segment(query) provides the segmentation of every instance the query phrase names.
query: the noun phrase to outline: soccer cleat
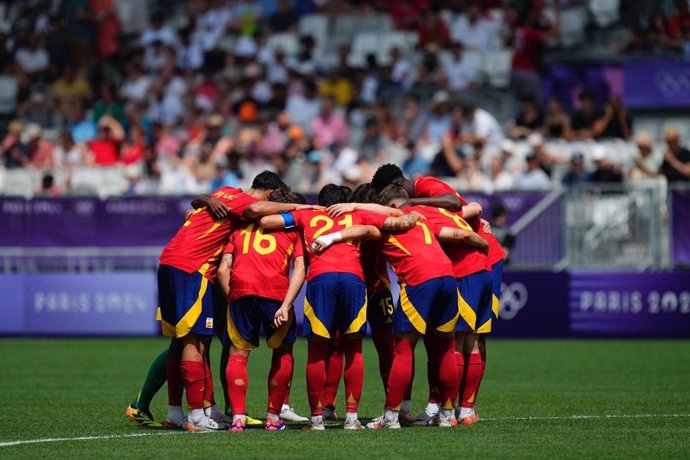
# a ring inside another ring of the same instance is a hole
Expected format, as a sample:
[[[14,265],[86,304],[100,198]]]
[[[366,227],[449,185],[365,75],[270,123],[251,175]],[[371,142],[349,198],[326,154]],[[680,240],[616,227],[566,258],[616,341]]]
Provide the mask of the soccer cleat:
[[[323,431],[325,430],[325,426],[322,418],[319,418],[319,419],[315,421],[313,420],[307,425],[304,428],[305,431]]]
[[[400,413],[399,416],[399,422],[401,426],[409,426],[413,425],[413,424],[415,420],[414,420],[409,412],[405,412],[407,413]]]
[[[434,425],[435,418],[438,413],[430,413],[426,408],[416,417],[412,423],[415,426],[429,426]]]
[[[375,430],[386,429],[400,429],[401,426],[397,418],[392,421],[388,420],[383,416],[382,416],[375,419],[368,423],[367,422],[366,428]]]
[[[440,412],[434,418],[432,425],[442,427],[455,427],[459,424],[454,414],[446,415]]]
[[[367,428],[357,419],[346,419],[343,426],[344,430],[363,430]]]
[[[192,422],[191,420],[187,420],[185,427],[186,431],[191,432],[208,432],[217,431],[221,429],[216,422],[208,417],[205,417],[200,420],[196,422]]]
[[[218,424],[219,428],[224,430],[229,428],[232,422],[232,418],[220,412],[209,413],[205,410],[206,415]]]
[[[284,421],[279,419],[278,420],[274,420],[270,418],[267,418],[265,424],[265,430],[268,431],[281,431],[286,429],[287,427]]]
[[[170,430],[177,430],[186,429],[186,427],[188,420],[186,416],[182,416],[182,417],[178,419],[174,419],[166,418],[163,424],[163,429]]]
[[[306,417],[304,417],[297,414],[292,407],[288,406],[283,406],[279,416],[281,419],[285,421],[301,423],[307,422],[310,420]]]
[[[337,421],[337,415],[334,408],[323,408],[323,420],[328,421]]]
[[[235,419],[230,427],[230,431],[233,432],[241,432],[245,431],[246,427],[246,422],[240,418],[239,417]]]
[[[246,416],[246,425],[249,426],[262,426],[263,424],[263,422],[261,420],[252,418],[253,417]]]
[[[159,422],[154,420],[153,416],[149,410],[143,409],[138,409],[134,406],[134,402],[126,407],[126,415],[129,419],[138,424],[144,427],[151,428],[161,428],[164,426]]]
[[[479,416],[477,412],[473,411],[470,415],[460,418],[459,423],[462,425],[472,425],[478,422],[479,420]]]

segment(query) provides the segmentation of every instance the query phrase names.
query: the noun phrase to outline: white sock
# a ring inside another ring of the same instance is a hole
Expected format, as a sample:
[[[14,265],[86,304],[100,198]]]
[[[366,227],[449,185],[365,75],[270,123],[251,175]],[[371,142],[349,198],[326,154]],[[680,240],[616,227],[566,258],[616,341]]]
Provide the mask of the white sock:
[[[176,421],[180,420],[184,417],[184,413],[182,407],[183,406],[168,406],[167,419],[171,421]]]
[[[347,412],[346,415],[346,421],[350,421],[354,422],[358,420],[358,415],[357,413]]]
[[[273,421],[277,421],[279,420],[279,416],[276,414],[267,413],[267,419],[269,419]]]
[[[454,410],[452,409],[441,409],[439,412],[439,416],[442,417],[447,418],[451,418],[454,414]]]
[[[289,410],[290,408],[291,407],[287,404],[282,404],[281,409],[281,411]]]
[[[425,410],[429,415],[434,415],[438,413],[439,411],[439,404],[437,403],[428,402],[427,406]]]
[[[322,416],[311,416],[311,423],[314,425],[319,425],[323,423],[323,419]]]
[[[411,401],[409,400],[403,400],[401,405],[401,409],[400,412],[403,413],[409,413],[410,411],[411,405]]]
[[[196,423],[200,422],[201,421],[206,418],[207,418],[205,414],[203,409],[199,408],[200,409],[192,409],[189,411],[188,418],[191,422]]]
[[[239,419],[239,420],[246,423],[246,415],[242,414],[238,414],[233,416],[233,422]]]
[[[398,417],[399,415],[398,411],[386,410],[384,416],[385,421],[390,422],[394,422],[398,421]]]
[[[474,407],[467,408],[465,407],[461,407],[460,412],[460,417],[463,418],[472,415],[474,412]]]

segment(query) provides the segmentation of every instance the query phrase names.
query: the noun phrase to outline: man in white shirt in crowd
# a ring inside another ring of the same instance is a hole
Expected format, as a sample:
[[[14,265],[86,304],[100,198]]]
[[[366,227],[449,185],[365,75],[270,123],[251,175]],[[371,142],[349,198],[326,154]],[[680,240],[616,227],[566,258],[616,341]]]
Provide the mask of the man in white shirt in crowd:
[[[484,109],[476,107],[473,103],[466,102],[461,105],[463,119],[462,130],[462,141],[469,143],[493,144],[498,145],[504,138],[504,134],[499,123],[494,116]]]
[[[495,38],[498,34],[496,25],[491,21],[481,16],[479,1],[473,0],[468,3],[465,13],[458,16],[453,22],[451,28],[451,40],[455,42],[459,42],[463,44],[465,48],[486,51],[495,48]]]
[[[539,166],[539,160],[536,154],[532,153],[526,157],[526,162],[527,166],[526,171],[521,174],[517,179],[515,185],[517,189],[526,190],[546,190],[551,188],[551,182],[548,176]]]
[[[443,73],[447,82],[448,89],[452,91],[463,91],[473,86],[478,76],[479,70],[475,63],[465,57],[462,44],[459,42],[454,42],[451,47],[451,51],[450,55],[443,63]]]

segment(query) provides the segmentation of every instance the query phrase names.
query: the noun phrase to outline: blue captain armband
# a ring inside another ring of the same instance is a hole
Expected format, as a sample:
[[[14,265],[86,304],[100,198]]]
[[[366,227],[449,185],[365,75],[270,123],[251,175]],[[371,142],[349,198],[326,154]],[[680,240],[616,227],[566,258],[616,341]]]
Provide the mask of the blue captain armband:
[[[281,216],[283,220],[285,225],[284,228],[287,229],[291,229],[295,228],[295,221],[294,217],[292,213],[281,213],[280,216]]]

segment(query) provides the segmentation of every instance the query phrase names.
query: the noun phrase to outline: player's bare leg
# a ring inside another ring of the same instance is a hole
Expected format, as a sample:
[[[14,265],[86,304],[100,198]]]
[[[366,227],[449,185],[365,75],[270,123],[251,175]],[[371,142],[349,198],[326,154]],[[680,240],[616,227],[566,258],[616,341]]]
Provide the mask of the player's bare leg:
[[[307,391],[311,414],[310,424],[304,429],[318,431],[325,430],[323,419],[323,408],[324,390],[326,378],[326,363],[329,349],[327,339],[312,334],[307,338],[308,344],[306,375]]]
[[[458,419],[461,424],[468,425],[475,423],[480,419],[475,409],[476,399],[484,372],[485,366],[485,345],[480,345],[484,341],[481,334],[467,333],[462,344],[462,351],[463,369],[462,378],[460,386],[460,401],[456,414]]]
[[[344,374],[346,403],[346,416],[344,426],[345,430],[354,430],[365,429],[364,425],[359,422],[357,413],[363,386],[364,369],[362,351],[362,332],[342,335],[341,346],[344,354],[345,362]]]
[[[210,342],[210,337],[189,333],[182,340],[183,345],[182,352],[181,369],[188,405],[190,409],[188,416],[188,421],[186,427],[187,431],[210,431],[219,429],[218,424],[214,421],[207,417],[203,409],[205,392],[207,367],[204,361],[204,356]]]
[[[229,354],[228,363],[226,370],[226,380],[228,388],[228,398],[231,404],[231,411],[233,415],[232,422],[230,430],[234,432],[243,432],[246,426],[246,394],[248,386],[248,380],[247,363],[250,352],[249,350],[243,350],[231,345]]]

